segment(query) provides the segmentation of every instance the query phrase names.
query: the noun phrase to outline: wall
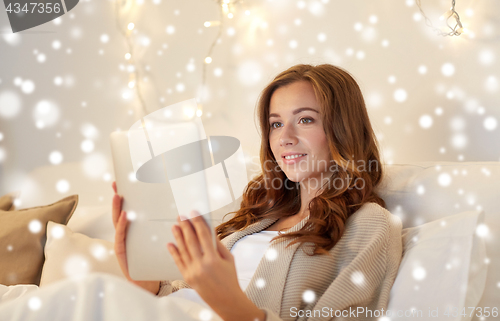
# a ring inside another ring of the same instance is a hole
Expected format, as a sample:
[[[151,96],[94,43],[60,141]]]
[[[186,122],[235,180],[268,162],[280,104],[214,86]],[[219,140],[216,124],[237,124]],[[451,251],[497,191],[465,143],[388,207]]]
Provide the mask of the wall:
[[[400,163],[415,161],[500,161],[499,118],[499,102],[500,2],[493,0],[457,0],[456,9],[469,32],[458,37],[438,37],[427,25],[414,1],[333,1],[290,1],[286,0],[250,1],[234,5],[234,19],[223,18],[224,27],[219,42],[213,47],[211,64],[206,65],[206,95],[203,97],[202,79],[203,61],[218,33],[218,27],[204,28],[204,21],[219,20],[219,8],[215,2],[207,0],[161,1],[128,1],[119,11],[120,22],[116,21],[116,1],[80,1],[74,9],[57,20],[13,35],[5,11],[0,10],[0,146],[0,193],[19,189],[27,173],[40,166],[51,164],[50,155],[57,150],[65,162],[83,161],[90,178],[112,180],[113,173],[110,164],[109,133],[117,128],[126,129],[143,114],[136,90],[128,88],[130,63],[124,58],[129,49],[119,30],[125,30],[129,22],[136,24],[129,41],[135,46],[131,57],[141,77],[140,85],[148,112],[197,96],[203,108],[202,118],[207,135],[230,135],[239,138],[249,159],[258,160],[260,140],[255,117],[255,106],[260,90],[279,72],[297,63],[330,63],[343,67],[353,74],[363,91],[371,120],[380,141],[385,162]],[[435,25],[442,25],[439,16],[449,9],[451,1],[424,0],[421,7]],[[249,171],[254,172],[259,166],[249,163]]]

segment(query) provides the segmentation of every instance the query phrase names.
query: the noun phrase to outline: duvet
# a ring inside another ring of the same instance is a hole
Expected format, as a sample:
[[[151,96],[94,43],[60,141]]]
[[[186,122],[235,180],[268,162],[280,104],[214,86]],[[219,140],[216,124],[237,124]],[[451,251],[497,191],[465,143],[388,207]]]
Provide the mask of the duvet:
[[[134,320],[156,320],[161,321],[186,320],[221,321],[223,320],[206,305],[181,297],[171,296],[157,297],[125,280],[109,274],[96,273],[79,280],[64,280],[39,289],[36,285],[0,286],[0,321],[44,321],[48,320],[81,321],[94,321],[107,320],[111,321]]]

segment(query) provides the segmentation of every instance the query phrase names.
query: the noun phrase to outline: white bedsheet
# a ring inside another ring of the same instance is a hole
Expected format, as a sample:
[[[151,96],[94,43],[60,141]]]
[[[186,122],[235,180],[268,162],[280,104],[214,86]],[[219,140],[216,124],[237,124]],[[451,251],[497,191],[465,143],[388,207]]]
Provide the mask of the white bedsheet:
[[[210,309],[203,305],[180,297],[157,297],[120,278],[109,274],[97,273],[90,275],[84,279],[76,280],[65,280],[40,288],[33,285],[19,285],[8,287],[4,286],[0,287],[0,319],[14,321],[34,321],[59,320],[70,321],[107,320],[111,321],[136,320],[157,320],[161,321],[180,320],[201,320],[222,321],[222,319]]]

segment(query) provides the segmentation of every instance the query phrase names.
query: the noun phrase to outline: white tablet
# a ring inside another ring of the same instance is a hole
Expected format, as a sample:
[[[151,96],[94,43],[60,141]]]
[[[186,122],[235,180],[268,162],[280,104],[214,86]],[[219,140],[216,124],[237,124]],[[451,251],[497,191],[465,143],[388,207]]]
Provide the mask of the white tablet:
[[[131,131],[113,132],[110,137],[117,191],[124,199],[122,207],[130,221],[126,241],[127,260],[130,277],[135,280],[175,280],[183,278],[166,246],[168,242],[177,243],[171,231],[173,225],[177,223],[178,214],[188,217],[191,210],[196,208],[202,215],[212,231],[213,244],[215,248],[215,233],[210,216],[210,205],[206,181],[203,169],[211,167],[210,154],[206,139],[200,139],[199,132],[193,123],[179,123],[167,128],[163,127],[162,131],[173,130],[184,135],[191,135],[191,143],[155,156],[151,148],[151,142],[146,138],[137,140],[141,135],[140,131],[130,135]],[[144,155],[131,155],[130,146],[136,146],[143,143],[147,145],[138,148]],[[149,158],[145,163],[140,161],[133,165],[133,160]],[[191,182],[186,181],[186,177],[191,177]],[[150,135],[155,131],[149,130]],[[170,162],[165,162],[168,157]],[[177,189],[175,194],[172,189]]]

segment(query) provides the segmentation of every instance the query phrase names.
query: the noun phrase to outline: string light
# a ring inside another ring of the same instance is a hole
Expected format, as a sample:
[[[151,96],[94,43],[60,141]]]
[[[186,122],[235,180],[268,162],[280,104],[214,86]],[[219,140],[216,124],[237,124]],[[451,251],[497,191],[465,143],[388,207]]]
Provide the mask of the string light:
[[[222,33],[224,26],[223,21],[224,23],[223,17],[226,16],[230,19],[232,19],[234,15],[232,11],[235,5],[244,1],[240,0],[214,0],[218,5],[220,9],[219,11],[220,19],[219,21],[206,21],[203,26],[207,27],[218,26],[219,28],[218,33],[211,45],[207,54],[205,57],[203,66],[202,71],[202,95],[204,94],[206,83],[206,66],[212,62],[211,54],[215,45],[219,39]],[[201,116],[203,112],[201,103],[199,103],[199,108],[196,114]]]
[[[115,12],[116,18],[116,25],[120,33],[124,38],[126,42],[128,50],[124,57],[128,62],[127,70],[129,73],[128,88],[134,88],[140,103],[143,116],[149,115],[141,90],[140,82],[141,78],[139,73],[139,69],[136,65],[136,61],[134,57],[134,45],[130,38],[131,33],[135,28],[135,24],[130,21],[124,29],[120,19],[120,14],[121,10],[126,11],[130,10],[134,3],[134,0],[116,0]],[[217,21],[204,21],[204,27],[211,27],[218,26],[218,33],[211,45],[206,56],[205,55],[202,71],[202,89],[205,90],[206,84],[206,66],[212,62],[212,58],[211,55],[214,47],[220,38],[224,27],[223,22],[224,15],[231,20],[234,16],[233,12],[235,5],[244,1],[242,0],[214,0],[219,6],[220,19]],[[201,102],[195,114],[199,117],[203,114]],[[246,9],[245,14],[249,15],[250,11]]]
[[[440,18],[440,20],[445,20],[447,25],[451,31],[447,32],[443,32],[443,31],[439,29],[434,27],[431,21],[425,14],[422,9],[421,4],[421,0],[416,0],[416,3],[425,20],[426,25],[433,29],[438,35],[445,36],[459,36],[463,33],[467,33],[469,31],[463,27],[458,14],[455,9],[455,0],[452,0],[452,7],[444,14]],[[455,20],[455,24],[456,23],[454,27],[450,26],[448,21],[452,16]]]
[[[205,27],[208,27],[220,25],[220,21],[206,21],[204,24]]]
[[[127,45],[128,51],[125,55],[125,58],[130,65],[126,68],[129,74],[128,88],[135,88],[136,93],[139,100],[143,116],[145,116],[149,113],[142,95],[140,83],[140,79],[139,68],[137,68],[135,59],[133,59],[134,49],[133,43],[130,38],[130,36],[135,27],[135,24],[131,22],[128,23],[126,29],[122,26],[120,15],[120,10],[130,10],[133,4],[133,0],[116,0],[115,13],[116,21],[116,25],[120,33],[124,38]]]

